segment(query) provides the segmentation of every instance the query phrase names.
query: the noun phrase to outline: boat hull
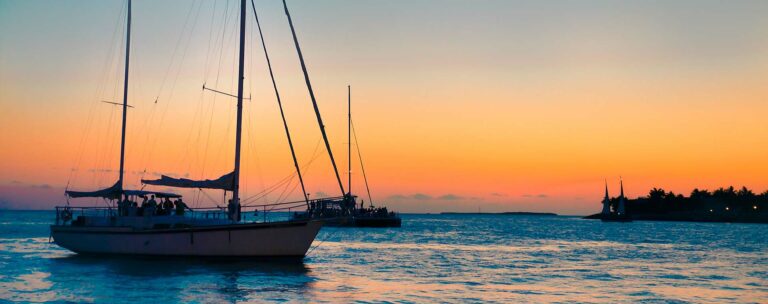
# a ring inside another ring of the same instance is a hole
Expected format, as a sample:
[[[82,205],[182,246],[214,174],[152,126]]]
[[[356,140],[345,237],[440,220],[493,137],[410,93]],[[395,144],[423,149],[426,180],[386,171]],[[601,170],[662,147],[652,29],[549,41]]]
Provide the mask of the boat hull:
[[[336,227],[356,227],[379,228],[401,227],[401,218],[397,217],[339,217],[324,219],[325,223],[325,226]]]
[[[51,236],[57,245],[77,253],[84,254],[132,255],[151,256],[228,257],[304,257],[323,224],[318,221],[293,221],[291,222],[239,224],[172,229],[135,230],[129,227],[97,227],[51,226]]]

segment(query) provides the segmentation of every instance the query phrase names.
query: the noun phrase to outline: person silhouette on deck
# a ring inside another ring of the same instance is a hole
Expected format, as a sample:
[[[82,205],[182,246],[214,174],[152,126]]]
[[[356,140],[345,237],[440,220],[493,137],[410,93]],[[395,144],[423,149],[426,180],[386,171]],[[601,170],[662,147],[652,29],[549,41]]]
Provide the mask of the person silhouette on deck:
[[[158,205],[154,195],[151,195],[144,212],[145,214],[145,216],[151,215],[155,215],[156,210]]]
[[[175,214],[178,216],[183,216],[185,212],[185,209],[190,209],[188,210],[193,211],[183,202],[182,198],[180,198],[175,201]]]
[[[167,196],[163,201],[162,205],[163,215],[171,215],[173,208],[174,210],[174,205]]]

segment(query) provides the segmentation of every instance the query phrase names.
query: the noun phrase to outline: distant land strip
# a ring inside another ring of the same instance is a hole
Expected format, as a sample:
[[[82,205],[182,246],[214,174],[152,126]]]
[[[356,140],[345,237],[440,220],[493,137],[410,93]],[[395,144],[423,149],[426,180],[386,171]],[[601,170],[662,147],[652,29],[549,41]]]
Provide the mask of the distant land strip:
[[[768,191],[757,193],[745,187],[738,189],[732,186],[719,188],[712,191],[695,189],[687,196],[658,188],[652,188],[646,196],[625,200],[625,217],[631,220],[650,221],[720,222],[743,223],[768,223]],[[620,197],[611,197],[607,202],[609,210],[617,210],[620,201]],[[601,212],[584,217],[586,219],[596,219],[611,218],[613,214],[603,215]]]
[[[529,212],[442,212],[439,214],[448,215],[511,215],[532,216],[558,216],[557,214],[553,213]]]

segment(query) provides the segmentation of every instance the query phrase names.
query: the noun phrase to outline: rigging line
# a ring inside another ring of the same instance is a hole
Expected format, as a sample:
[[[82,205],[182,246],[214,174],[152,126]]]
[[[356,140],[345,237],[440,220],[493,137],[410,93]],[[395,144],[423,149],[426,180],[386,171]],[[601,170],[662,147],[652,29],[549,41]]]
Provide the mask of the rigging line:
[[[210,57],[213,34],[214,24],[215,24],[216,10],[218,1],[214,1],[212,11],[211,18],[211,22],[209,27],[209,31],[207,48],[203,72],[203,79],[205,79],[209,72],[209,59]]]
[[[73,172],[78,172],[85,150],[85,144],[89,136],[94,117],[95,103],[91,103],[84,127],[83,134],[79,144],[77,153],[74,161],[75,167],[70,169],[70,173],[67,182],[68,185],[73,179],[77,179],[78,174]],[[99,98],[105,85],[110,64],[109,63],[113,61],[115,40],[116,40],[117,33],[123,18],[116,18],[114,30],[110,39],[109,47],[105,59],[101,73],[102,77],[99,78],[102,80],[98,83],[94,99]],[[122,16],[126,6],[121,6],[119,16]]]
[[[309,162],[307,162],[303,168],[305,175],[309,170],[310,166],[315,160],[319,158],[320,155],[319,150],[319,146],[320,142],[318,140],[318,143],[317,143],[314,151],[313,152],[312,157]],[[289,192],[292,193],[295,189],[297,185]],[[283,199],[287,199],[287,196],[286,198]]]
[[[294,186],[290,191],[286,193],[286,191],[289,186],[290,185],[286,184],[286,188],[283,190],[283,194],[281,194],[278,198],[277,202],[280,202],[286,200],[288,195],[294,192],[298,185],[299,184],[294,185]],[[307,171],[308,173],[309,165],[317,159],[320,155],[316,153],[315,153],[310,161],[306,165],[304,169],[306,174]]]
[[[225,95],[236,98],[239,96],[235,95],[221,91],[207,87],[206,87],[204,83],[202,89]],[[243,97],[242,99],[246,100],[250,100],[250,98],[247,98]]]
[[[342,195],[346,195],[338,170],[328,139],[322,119],[310,81],[308,73],[300,47],[296,33],[287,5],[286,0],[282,0],[283,4],[292,34],[294,42],[300,62],[305,80],[314,109],[319,127],[321,131],[325,145],[331,161]]]
[[[120,50],[120,58],[126,58],[127,59],[130,53],[130,36],[127,32],[125,39],[121,39]],[[126,81],[126,78],[121,78],[121,71],[116,64],[115,69],[116,75],[112,98],[110,99],[115,100],[117,93],[118,85],[121,84],[120,80],[122,80],[123,85]],[[126,20],[124,24],[128,31],[130,28],[131,4],[131,1],[129,0],[127,2],[128,11],[127,9],[127,16]],[[126,43],[128,44],[126,48]],[[126,88],[128,87],[124,85]]]
[[[309,205],[309,201],[302,175],[293,144],[284,112],[278,88],[277,87],[276,82],[268,53],[263,34],[253,0],[251,0],[252,7],[261,42],[264,52],[267,65],[272,82],[284,127],[289,146],[290,148],[293,161],[301,186],[303,195],[308,206]]]
[[[175,90],[176,84],[178,80],[189,46],[190,42],[191,42],[194,30],[198,22],[197,21],[199,17],[202,5],[202,2],[198,2],[201,3],[196,7],[198,8],[193,21],[189,33],[181,58],[179,62],[179,66],[174,77],[173,83],[172,83],[168,99],[170,101],[172,100]],[[156,130],[162,129],[166,115],[170,106],[170,102],[167,102],[161,114]],[[148,163],[152,161],[153,151],[155,150],[154,147],[156,147],[159,136],[155,136],[153,141],[149,148],[150,149],[147,161]],[[184,34],[182,31],[182,37]]]
[[[203,94],[201,91],[198,98],[199,102],[197,107],[195,107],[195,111],[192,118],[193,127],[189,128],[189,131],[186,138],[184,146],[185,147],[184,152],[180,160],[181,163],[187,163],[187,166],[184,172],[190,172],[192,160],[188,158],[191,157],[189,152],[196,149],[199,142],[199,136],[201,128],[196,122],[198,122],[198,117],[202,117],[202,108]],[[194,149],[191,148],[191,143],[192,135],[196,129],[198,130],[197,134],[199,134],[195,140]]]
[[[319,153],[318,153],[320,145],[319,139],[315,146],[311,159],[305,164],[304,165],[304,171],[306,172],[311,164],[319,157]],[[288,180],[296,176],[292,173],[291,173],[277,183],[258,193],[250,197],[249,199],[254,197],[262,193],[268,189],[276,188],[278,187]],[[270,192],[275,190],[273,189],[274,190],[270,190]]]
[[[284,196],[281,194],[275,202],[276,203],[282,203],[287,201],[288,200],[288,196],[294,192],[298,188],[299,184],[293,184],[293,186],[290,191],[284,191]],[[269,210],[274,209],[278,206],[276,206],[272,208]],[[288,190],[286,186],[285,190]]]
[[[239,73],[239,65],[240,51],[239,47],[237,48],[232,48],[233,54],[233,58],[238,58],[237,62],[233,59],[231,73],[230,71],[229,75],[235,75],[237,68]],[[233,112],[227,111],[228,115],[226,121],[226,126],[224,134],[229,134],[232,127],[232,121],[235,120],[238,124],[242,121],[239,119],[232,119]],[[234,31],[233,29],[231,39],[232,43],[228,43],[227,45],[233,45],[235,38],[239,38],[239,31]],[[219,146],[225,146],[230,139],[231,138],[224,136],[226,137],[222,137],[221,142]],[[235,86],[235,82],[237,81],[239,87],[240,80],[236,77],[231,77],[230,82],[231,86]],[[244,13],[241,12],[236,15],[235,23],[240,24],[241,13],[244,18]],[[219,153],[217,159],[217,160],[221,160],[226,154],[224,153]],[[245,55],[243,54],[242,56],[245,61]],[[241,27],[238,24],[238,29]],[[239,178],[238,180],[238,186],[239,184]],[[239,93],[242,95],[242,92]],[[221,152],[221,150],[217,151]],[[243,77],[244,80],[244,74]]]
[[[307,252],[305,256],[308,256],[316,249],[326,241],[328,240],[342,229],[336,228],[335,229],[335,230],[325,238],[321,240],[318,244],[314,246]]]
[[[104,137],[102,137],[104,141],[103,150],[97,143],[97,149],[102,153],[97,153],[95,168],[96,171],[93,177],[93,182],[99,187],[103,186],[101,183],[105,174],[106,168],[109,164],[107,154],[111,155],[109,147],[109,142],[108,140],[111,136],[112,124],[115,114],[115,110],[113,107],[110,112],[109,121],[108,119],[107,125],[104,131]]]
[[[222,60],[224,49],[224,43],[226,36],[226,31],[229,18],[229,1],[227,1],[223,14],[224,14],[223,26],[221,34],[217,72],[215,80],[215,85],[218,87],[221,71]],[[203,151],[203,156],[201,160],[202,164],[201,173],[201,178],[205,178],[204,177],[207,161],[208,152],[210,143],[211,131],[213,127],[213,120],[215,107],[216,97],[214,94],[210,108],[211,112],[209,119],[207,134],[205,144],[205,148]]]
[[[107,155],[109,152],[109,140],[112,128],[111,126],[114,116],[114,109],[111,109],[109,119],[106,128],[101,132],[95,131],[96,135],[96,147],[95,156],[93,160],[95,169],[94,173],[91,177],[91,182],[99,187],[103,184],[101,184],[105,172],[101,169],[107,165]],[[104,86],[99,89],[99,97],[106,89],[108,91],[106,82],[110,79],[113,73],[120,73],[117,67],[119,59],[123,53],[124,40],[117,38],[116,32],[125,28],[124,24],[125,18],[119,18],[110,49],[109,64],[109,68],[105,69]],[[111,98],[114,99],[119,82],[116,76],[115,81],[115,87]],[[114,45],[119,41],[120,49],[115,57],[115,52]],[[125,5],[121,11],[120,17],[122,17],[126,7]]]
[[[165,84],[171,69],[172,69],[175,57],[185,32],[193,10],[197,1],[195,1],[190,7],[187,13],[184,24],[183,24],[181,33],[178,38],[175,45],[171,56],[171,60],[168,65],[168,67],[165,72],[156,96],[160,97],[159,96]]]
[[[214,204],[218,204],[217,203],[216,199],[215,199],[204,191],[202,188],[199,188],[200,192],[201,193],[207,198],[213,202]]]
[[[188,25],[197,2],[197,0],[189,7],[181,32],[177,40],[172,53],[171,59],[165,72],[157,92],[150,115],[146,116],[145,127],[149,130],[153,129],[151,126],[157,111],[157,103],[173,67],[178,50],[187,31]],[[145,169],[150,166],[152,155],[157,139],[152,140],[150,145],[151,135],[156,132],[146,132],[146,134],[143,146],[146,148],[141,150],[143,150],[141,162],[144,165]],[[196,24],[202,3],[200,3],[194,21],[190,30],[190,40]],[[162,124],[167,108],[166,104],[166,110],[161,113],[160,121],[158,127],[159,128],[153,128],[158,131]],[[176,80],[178,77],[178,72],[174,80],[169,99],[173,96],[172,92],[175,87]],[[186,52],[186,47],[179,64],[179,71],[181,68]]]
[[[360,162],[361,170],[364,178],[366,189],[368,196],[370,204],[374,204],[373,203],[368,183],[366,174],[365,172],[362,158],[358,140],[356,134],[353,122],[352,121],[350,117],[350,123],[352,131],[354,136],[355,142],[355,146],[358,154],[358,158]]]
[[[263,198],[277,190],[280,189],[280,186],[288,185],[292,183],[292,182],[295,177],[295,175],[291,174],[288,179],[272,186],[268,191],[265,190],[261,192],[246,199],[246,200],[251,201],[256,201]],[[284,187],[287,188],[287,186]]]
[[[244,199],[245,200],[259,199],[276,190],[280,186],[291,181],[295,176],[293,173],[291,173],[276,183],[266,188],[259,192],[254,194],[249,197]]]
[[[247,201],[258,200],[275,191],[281,186],[292,181],[296,176],[293,172],[276,183],[268,187],[260,192],[253,195],[244,200]],[[310,164],[319,157],[319,154],[315,154],[315,155],[304,167],[305,172]],[[318,145],[319,148],[319,142]]]
[[[288,192],[288,190],[293,184],[293,179],[291,179],[290,182],[285,184],[281,192],[278,196],[275,202],[279,202],[288,197],[286,196],[293,192],[294,191],[292,190],[296,188],[294,186],[291,191],[292,192]]]

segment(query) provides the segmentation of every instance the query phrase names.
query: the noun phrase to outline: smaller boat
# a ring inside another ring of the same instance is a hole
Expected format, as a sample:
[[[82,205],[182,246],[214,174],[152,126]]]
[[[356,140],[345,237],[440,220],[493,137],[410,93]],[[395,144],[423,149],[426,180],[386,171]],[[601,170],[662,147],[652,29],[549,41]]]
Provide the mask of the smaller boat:
[[[616,208],[612,212],[610,198],[608,192],[607,181],[605,187],[605,195],[603,201],[603,208],[600,217],[601,221],[606,222],[631,222],[632,218],[626,213],[625,205],[626,199],[624,195],[623,186],[623,180],[620,179],[620,195],[618,199],[618,203]]]
[[[356,204],[357,196],[348,195],[343,197],[329,198],[314,200],[310,200],[310,205],[306,212],[297,212],[293,213],[292,220],[297,220],[314,219],[323,221],[325,226],[340,227],[401,227],[402,221],[398,213],[393,211],[389,211],[387,207],[374,207],[372,203],[367,207],[364,206],[365,202],[361,201],[359,206]]]
[[[295,213],[293,218],[297,220],[313,218],[323,220],[326,226],[349,227],[401,227],[402,221],[398,213],[390,210],[386,207],[375,207],[372,200],[359,147],[357,147],[358,157],[368,196],[369,206],[365,208],[365,202],[361,200],[358,208],[357,197],[351,193],[352,185],[351,150],[352,144],[352,136],[354,132],[355,141],[357,144],[357,139],[352,122],[351,109],[351,87],[348,85],[348,140],[349,144],[348,151],[348,192],[345,196],[333,198],[309,201],[309,210],[304,213]]]

